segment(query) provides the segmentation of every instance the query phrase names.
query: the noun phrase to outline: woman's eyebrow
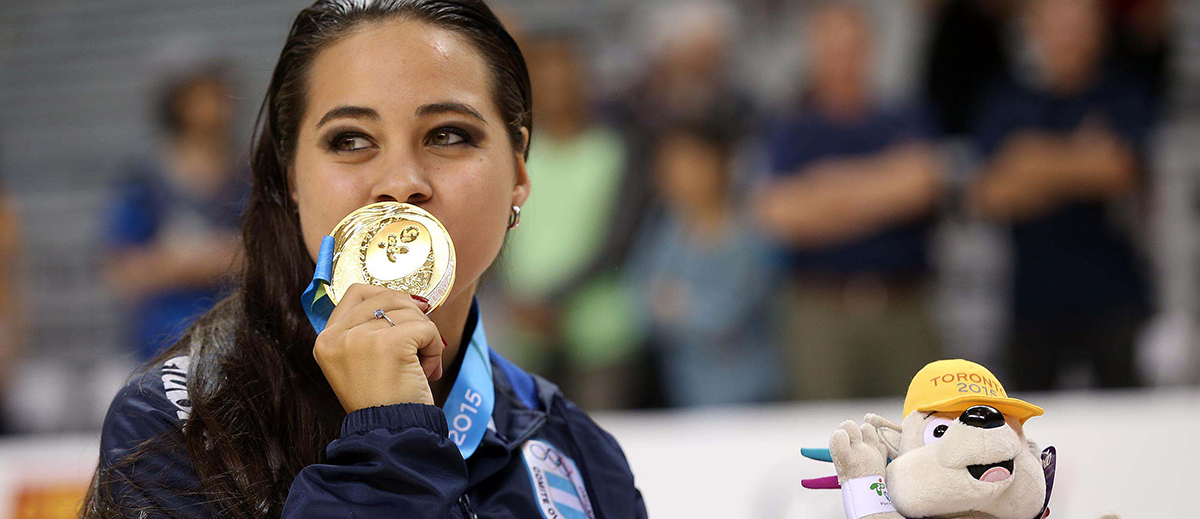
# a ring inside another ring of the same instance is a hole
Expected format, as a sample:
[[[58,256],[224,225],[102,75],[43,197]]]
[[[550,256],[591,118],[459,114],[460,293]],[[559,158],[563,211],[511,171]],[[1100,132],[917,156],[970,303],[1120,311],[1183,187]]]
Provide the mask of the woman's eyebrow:
[[[481,113],[469,105],[456,102],[441,102],[430,104],[422,105],[415,112],[417,117],[421,117],[445,113],[457,113],[473,117],[486,124],[488,123]]]
[[[356,106],[338,106],[326,112],[318,122],[316,127],[319,128],[331,120],[342,117],[355,118],[362,118],[374,120],[379,120],[380,116],[378,112],[371,108]]]

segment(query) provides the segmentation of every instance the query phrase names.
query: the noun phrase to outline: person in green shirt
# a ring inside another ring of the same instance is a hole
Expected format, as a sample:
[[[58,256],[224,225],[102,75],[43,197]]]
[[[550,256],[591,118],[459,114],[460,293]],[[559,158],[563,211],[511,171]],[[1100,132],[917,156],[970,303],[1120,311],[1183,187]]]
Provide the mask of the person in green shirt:
[[[523,43],[530,65],[534,94],[538,101],[538,120],[527,166],[537,192],[522,209],[521,232],[512,235],[505,252],[503,308],[512,313],[508,334],[509,354],[560,383],[571,397],[585,408],[596,409],[629,407],[634,397],[629,390],[631,358],[641,341],[625,297],[630,292],[616,274],[634,234],[629,216],[643,207],[618,205],[626,179],[626,144],[618,132],[593,120],[589,112],[587,80],[578,44],[565,34],[537,36]]]

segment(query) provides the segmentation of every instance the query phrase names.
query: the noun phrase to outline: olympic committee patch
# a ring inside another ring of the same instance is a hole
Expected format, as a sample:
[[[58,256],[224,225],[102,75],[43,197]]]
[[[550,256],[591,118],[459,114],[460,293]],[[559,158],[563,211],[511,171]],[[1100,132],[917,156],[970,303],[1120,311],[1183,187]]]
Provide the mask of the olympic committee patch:
[[[582,479],[575,462],[549,443],[539,440],[528,440],[522,447],[523,458],[528,468],[532,486],[544,519],[596,519]]]

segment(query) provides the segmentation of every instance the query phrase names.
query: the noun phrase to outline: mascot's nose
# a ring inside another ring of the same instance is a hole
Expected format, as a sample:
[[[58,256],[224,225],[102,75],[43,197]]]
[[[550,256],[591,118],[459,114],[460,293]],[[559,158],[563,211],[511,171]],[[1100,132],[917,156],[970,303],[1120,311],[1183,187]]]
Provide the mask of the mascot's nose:
[[[969,426],[987,429],[996,428],[1005,425],[1005,421],[1003,415],[996,409],[990,406],[982,405],[978,405],[969,408],[962,413],[958,419],[961,422]]]

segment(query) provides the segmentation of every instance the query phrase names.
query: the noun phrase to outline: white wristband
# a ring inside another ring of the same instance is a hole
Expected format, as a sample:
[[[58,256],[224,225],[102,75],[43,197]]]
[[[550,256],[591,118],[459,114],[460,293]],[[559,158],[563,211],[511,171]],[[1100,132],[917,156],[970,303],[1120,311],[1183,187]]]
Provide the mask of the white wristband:
[[[847,519],[858,519],[875,514],[895,511],[887,494],[886,485],[882,476],[867,476],[846,481],[841,483],[841,487]]]

